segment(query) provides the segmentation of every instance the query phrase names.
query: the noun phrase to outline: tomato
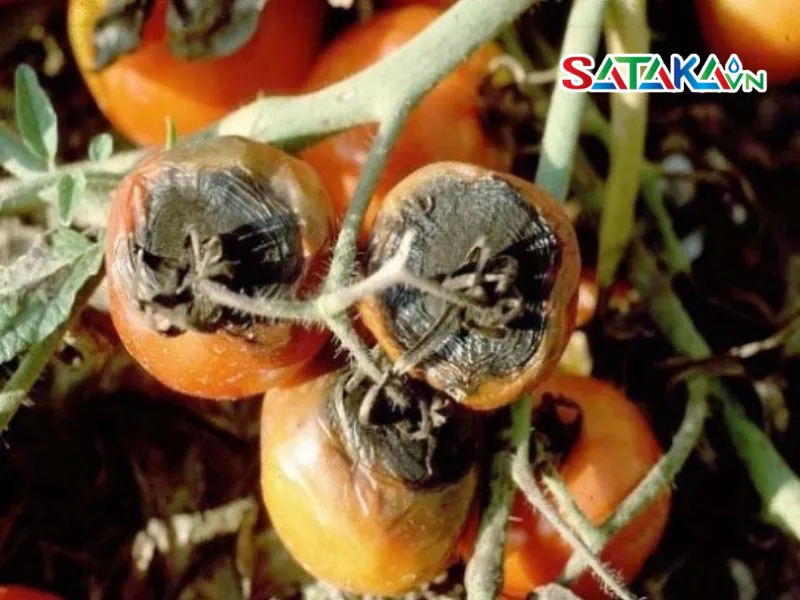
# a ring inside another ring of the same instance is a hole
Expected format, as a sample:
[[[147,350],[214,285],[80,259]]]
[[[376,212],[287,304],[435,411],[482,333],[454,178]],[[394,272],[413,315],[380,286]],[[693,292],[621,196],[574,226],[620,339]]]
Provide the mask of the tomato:
[[[9,586],[0,586],[0,600],[60,600],[57,597],[48,593],[21,586],[11,585]]]
[[[597,309],[599,290],[595,273],[590,270],[584,270],[581,274],[579,285],[578,300],[575,328],[580,328],[592,321],[594,319]]]
[[[767,2],[763,0],[694,0],[700,21],[702,32],[711,50],[725,63],[730,54],[737,54],[743,64],[743,68],[755,71],[763,69],[767,71],[769,84],[784,83],[800,77],[800,12],[796,0],[774,0]]]
[[[112,320],[127,350],[155,377],[176,391],[208,398],[235,398],[258,393],[293,373],[314,356],[328,338],[328,333],[285,322],[253,319],[212,301],[195,287],[204,281],[251,296],[301,296],[318,280],[319,271],[327,256],[333,230],[329,202],[314,172],[302,162],[274,148],[239,138],[223,137],[158,152],[141,163],[122,182],[113,195],[106,241],[106,256]]]
[[[157,0],[153,12],[145,26],[140,47],[99,72],[95,72],[94,25],[106,6],[108,0],[70,0],[68,11],[69,38],[78,65],[99,107],[117,129],[139,144],[161,144],[165,137],[165,117],[173,118],[179,135],[188,134],[203,128],[256,97],[259,93],[284,94],[296,92],[302,84],[319,50],[326,6],[325,0],[270,0],[262,11],[256,33],[241,49],[229,56],[214,59],[184,60],[171,53],[165,35],[166,0]]]
[[[456,549],[477,485],[475,437],[469,417],[464,411],[447,412],[426,436],[411,437],[403,428],[412,418],[396,420],[399,408],[390,411],[386,396],[378,398],[380,421],[362,425],[357,416],[370,388],[355,382],[356,375],[347,371],[336,371],[314,376],[292,387],[272,387],[264,397],[261,436],[261,480],[263,497],[272,525],[291,554],[310,574],[341,589],[360,594],[387,596],[410,592],[442,573],[457,556]],[[409,387],[409,416],[430,395],[421,385]]]
[[[592,522],[599,525],[611,516],[620,504],[662,456],[662,451],[648,423],[637,407],[617,388],[600,380],[555,374],[539,388],[545,400],[548,395],[569,400],[580,409],[582,419],[577,439],[568,451],[560,467],[560,474],[577,505]],[[548,522],[532,509],[518,491],[514,503],[505,553],[503,594],[508,598],[524,598],[537,587],[557,580],[570,557],[571,549]],[[668,519],[671,495],[668,489],[614,537],[600,557],[627,582],[632,581],[658,545]],[[576,594],[586,600],[607,597],[591,574],[584,573],[572,587]],[[476,519],[464,535],[462,548],[466,556],[470,556],[476,535]]]
[[[367,213],[362,238],[363,243],[383,196],[399,181],[414,170],[432,162],[449,160],[466,162],[499,170],[509,170],[512,157],[511,152],[491,139],[483,128],[479,87],[492,59],[502,53],[496,44],[486,44],[435,87],[411,114],[391,152]],[[443,13],[425,5],[384,11],[364,24],[357,25],[344,33],[325,50],[311,72],[306,87],[310,90],[319,89],[352,75],[388,55],[409,41]],[[376,130],[375,126],[362,126],[326,139],[301,152],[301,157],[316,168],[333,200],[337,213],[342,216],[347,209]]]
[[[436,163],[420,169],[389,191],[373,226],[367,257],[367,277],[395,257],[406,234],[415,234],[406,268],[415,276],[458,296],[465,304],[460,306],[407,285],[396,285],[365,299],[359,307],[363,322],[392,360],[403,360],[399,369],[421,379],[472,409],[491,410],[515,401],[554,369],[573,329],[580,262],[575,233],[564,210],[545,191],[517,177],[461,163]]]

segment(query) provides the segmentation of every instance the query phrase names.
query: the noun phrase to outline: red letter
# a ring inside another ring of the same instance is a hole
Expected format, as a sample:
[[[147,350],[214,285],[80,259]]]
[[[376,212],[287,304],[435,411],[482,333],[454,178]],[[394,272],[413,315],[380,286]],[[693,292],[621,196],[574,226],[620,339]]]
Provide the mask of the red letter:
[[[594,59],[591,55],[582,54],[580,55],[569,55],[563,58],[561,62],[561,69],[564,74],[561,78],[561,85],[568,90],[586,90],[591,86],[593,79],[591,71],[594,67]]]

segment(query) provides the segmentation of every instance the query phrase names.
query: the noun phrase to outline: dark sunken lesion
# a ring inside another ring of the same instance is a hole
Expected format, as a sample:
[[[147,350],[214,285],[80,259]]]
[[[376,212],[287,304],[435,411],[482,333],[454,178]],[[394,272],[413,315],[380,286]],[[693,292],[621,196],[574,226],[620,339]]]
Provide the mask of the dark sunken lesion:
[[[224,326],[235,330],[251,323],[253,319],[194,296],[189,284],[194,277],[203,277],[249,296],[287,296],[291,294],[304,269],[301,226],[298,217],[270,184],[240,167],[195,169],[173,164],[164,167],[148,186],[148,227],[137,227],[134,239],[130,241],[122,267],[126,279],[131,282],[138,277],[137,301],[176,311],[185,317],[188,325],[203,331],[212,331]],[[197,257],[192,248],[192,234],[208,261],[205,272],[198,272]],[[138,256],[141,251],[142,262],[136,275]]]
[[[410,230],[417,232],[408,265],[410,271],[440,283],[463,268],[465,258],[480,236],[484,236],[493,257],[504,256],[514,258],[519,269],[513,284],[515,296],[522,300],[522,310],[499,331],[488,333],[470,326],[463,320],[450,320],[449,332],[439,345],[416,365],[424,370],[436,370],[437,378],[446,382],[444,389],[458,398],[471,391],[479,383],[489,377],[509,376],[531,359],[539,346],[548,323],[547,306],[561,258],[561,250],[557,237],[541,216],[512,185],[502,179],[492,176],[469,181],[453,175],[444,175],[415,191],[415,197],[405,201],[401,211],[383,211],[375,230],[382,232],[371,239],[369,272],[374,272],[387,260],[395,254],[404,233]],[[381,293],[382,304],[387,311],[386,320],[395,338],[405,350],[416,347],[449,308],[446,302],[407,286],[397,285]],[[489,302],[497,300],[488,289]]]
[[[346,371],[339,379],[326,406],[325,421],[330,424],[353,454],[351,459],[368,467],[378,465],[389,475],[400,480],[410,489],[430,489],[459,482],[473,467],[478,456],[481,442],[481,432],[475,417],[470,411],[439,395],[423,382],[404,377],[399,382],[410,401],[405,407],[400,407],[382,392],[376,402],[369,424],[362,424],[358,417],[359,410],[372,384],[368,378],[362,378],[361,383],[351,390],[345,389],[352,373]],[[436,424],[424,435],[414,435],[419,432],[423,411],[436,414]]]

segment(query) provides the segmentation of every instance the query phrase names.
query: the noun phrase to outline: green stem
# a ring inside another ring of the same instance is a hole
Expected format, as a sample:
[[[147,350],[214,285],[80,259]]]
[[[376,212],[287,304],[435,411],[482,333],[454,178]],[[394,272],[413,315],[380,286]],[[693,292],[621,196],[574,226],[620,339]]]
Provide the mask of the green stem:
[[[401,131],[409,112],[409,105],[397,107],[386,120],[382,121],[360,176],[335,246],[332,262],[329,270],[325,287],[330,290],[340,288],[349,284],[355,275],[355,261],[357,253],[357,244],[363,221],[375,188],[388,158],[389,152]]]
[[[610,100],[611,119],[610,154],[610,167],[599,233],[599,252],[597,270],[598,283],[605,289],[612,283],[619,263],[625,252],[632,233],[635,218],[634,209],[640,185],[639,172],[643,163],[647,120],[648,94],[640,92],[635,93],[612,94]],[[614,0],[610,2],[607,16],[606,39],[609,53],[643,54],[649,49],[649,30],[647,21],[645,0],[634,2],[625,2]]]
[[[662,172],[660,168],[650,163],[642,164],[641,178],[641,185],[644,197],[650,211],[654,217],[663,241],[667,263],[670,267],[670,271],[672,275],[679,273],[688,273],[690,269],[690,264],[685,254],[681,242],[674,229],[671,218],[664,202],[663,194],[659,186],[659,182]]]
[[[572,171],[572,165],[580,131],[583,113],[587,100],[586,92],[571,92],[557,85],[551,99],[542,142],[542,153],[536,176],[537,183],[543,186],[555,197],[563,200],[567,194]],[[564,42],[562,46],[562,56],[568,54],[595,54],[599,43],[606,2],[602,0],[575,0],[567,25]]]
[[[720,382],[707,377],[714,394],[720,398],[726,426],[739,456],[746,468],[756,490],[760,495],[765,516],[769,521],[779,526],[787,533],[800,540],[800,480],[776,450],[767,436],[744,415],[736,400]],[[648,305],[649,311],[658,328],[680,353],[696,359],[706,358],[711,355],[711,349],[696,328],[665,277],[659,274],[655,259],[640,245],[635,245],[632,260],[632,280]]]
[[[796,540],[800,540],[800,480],[776,450],[768,436],[748,419],[739,405],[728,398],[721,402],[722,412],[727,428],[738,454],[750,475],[752,483],[762,499],[762,516],[769,522],[781,529]]]
[[[492,457],[491,470],[491,486],[489,502],[482,516],[473,558],[467,566],[464,580],[467,596],[471,600],[494,600],[502,583],[503,569],[503,552],[497,550],[505,547],[508,523],[514,496],[516,489],[511,474],[512,457],[522,445],[527,443],[530,432],[530,418],[532,403],[529,395],[520,400],[512,416],[513,420],[509,429],[509,447],[496,452]]]

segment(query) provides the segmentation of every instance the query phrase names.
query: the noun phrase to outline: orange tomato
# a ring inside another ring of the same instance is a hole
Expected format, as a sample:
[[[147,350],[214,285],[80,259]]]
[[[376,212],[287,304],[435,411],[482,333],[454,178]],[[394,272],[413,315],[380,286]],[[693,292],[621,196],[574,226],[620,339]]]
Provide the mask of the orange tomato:
[[[106,251],[111,317],[123,343],[136,360],[163,384],[182,393],[213,399],[233,399],[258,393],[295,374],[326,343],[329,333],[287,322],[237,318],[235,312],[215,306],[191,292],[192,264],[204,262],[188,253],[186,232],[197,231],[201,247],[220,239],[219,257],[209,251],[207,268],[223,267],[219,274],[206,276],[232,290],[249,290],[250,294],[301,293],[317,282],[318,269],[325,261],[333,229],[329,203],[313,170],[300,161],[268,145],[232,137],[220,137],[158,153],[139,164],[121,183],[112,197],[106,240]],[[184,323],[172,320],[169,308],[182,310]],[[154,317],[148,318],[142,306],[154,308]]]
[[[362,238],[363,242],[384,196],[394,185],[411,172],[429,163],[448,160],[465,162],[498,170],[509,170],[512,154],[490,139],[482,125],[479,86],[491,60],[502,53],[496,44],[486,44],[435,87],[411,114],[391,152],[367,213]],[[426,6],[411,6],[382,12],[366,23],[357,25],[344,33],[325,50],[312,70],[306,85],[308,90],[316,90],[348,77],[376,62],[405,44],[441,15],[442,11]],[[375,126],[362,126],[331,137],[303,151],[300,156],[317,169],[333,201],[338,214],[343,215],[347,209],[376,130]]]
[[[730,54],[736,53],[743,63],[743,68],[751,70],[767,70],[769,84],[788,82],[800,76],[800,7],[796,0],[694,0],[703,34],[711,50],[718,54],[724,63]]]
[[[358,391],[347,388],[346,372],[341,370],[310,377],[290,388],[274,386],[264,396],[261,436],[261,491],[273,526],[290,553],[311,574],[344,590],[368,595],[393,596],[412,591],[442,573],[457,556],[457,546],[477,485],[474,445],[470,430],[458,435],[448,426],[437,426],[428,440],[413,440],[394,431],[391,424],[361,426],[355,414],[363,397],[353,397]],[[451,416],[447,418],[454,427],[459,427]]]
[[[59,600],[59,598],[48,593],[21,586],[11,585],[9,586],[0,586],[0,600]]]
[[[160,144],[165,140],[165,117],[172,117],[179,134],[189,134],[208,125],[256,97],[259,93],[284,94],[296,92],[304,80],[320,47],[326,0],[269,0],[261,14],[258,29],[250,40],[236,53],[226,57],[188,61],[171,54],[165,35],[166,0],[157,0],[153,12],[145,26],[140,48],[97,73],[94,69],[93,29],[108,0],[70,0],[68,11],[68,28],[70,41],[77,63],[99,107],[117,129],[139,144]]]
[[[570,400],[580,408],[582,415],[581,430],[575,443],[568,452],[560,468],[560,474],[577,505],[594,524],[602,524],[643,478],[662,455],[662,451],[648,423],[637,407],[617,388],[600,380],[556,374],[540,387],[541,392]],[[549,523],[531,508],[519,492],[515,498],[505,554],[503,595],[511,599],[523,599],[536,588],[554,581],[559,577],[571,554],[571,549]],[[666,489],[662,495],[619,532],[602,552],[601,558],[627,582],[634,579],[657,546],[667,523],[672,493]],[[591,574],[584,573],[571,587],[584,600],[608,598]],[[476,535],[477,519],[473,519],[465,534],[462,548],[467,556],[471,554]]]
[[[580,328],[592,321],[596,314],[598,301],[599,289],[594,271],[586,269],[581,272],[581,276],[579,284],[577,310],[575,327]]]
[[[413,232],[414,239],[407,268],[414,276],[435,282],[466,298],[482,298],[486,305],[466,307],[463,312],[451,310],[453,305],[414,288],[397,286],[365,298],[358,306],[363,322],[392,361],[399,359],[430,343],[429,334],[435,330],[440,336],[427,353],[406,367],[404,372],[421,379],[460,403],[476,410],[493,410],[513,402],[544,379],[556,367],[574,326],[580,263],[576,235],[563,208],[544,190],[515,176],[467,164],[448,162],[431,164],[412,173],[387,193],[370,234],[366,273],[371,276],[395,256],[405,235]],[[485,272],[475,251],[477,242],[486,256]],[[491,307],[493,317],[484,311]]]

